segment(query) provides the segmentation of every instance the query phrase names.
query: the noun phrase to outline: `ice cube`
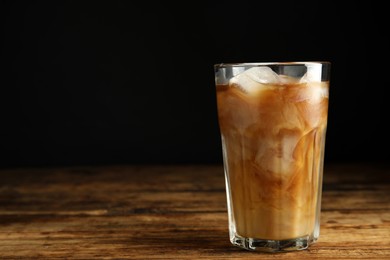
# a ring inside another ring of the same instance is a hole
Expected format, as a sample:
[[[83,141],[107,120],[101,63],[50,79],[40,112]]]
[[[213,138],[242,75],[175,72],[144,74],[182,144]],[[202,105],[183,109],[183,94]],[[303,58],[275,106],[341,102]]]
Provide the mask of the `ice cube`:
[[[305,101],[310,103],[313,104],[320,102],[323,98],[328,98],[329,96],[329,92],[328,87],[326,83],[312,82],[313,83],[309,83],[304,87],[302,89],[297,97],[296,102],[300,102]]]
[[[307,66],[306,64],[307,70],[304,76],[301,78],[300,83],[317,82],[321,82],[322,69],[322,65],[320,64],[308,64]]]
[[[278,75],[278,74],[274,72],[271,68],[264,66],[260,67],[254,67],[247,70],[230,79],[230,85],[236,87],[237,87],[247,94],[254,94],[268,87],[263,84],[277,84],[281,82],[281,80]]]
[[[233,77],[238,75],[244,72],[245,71],[245,67],[233,67],[232,69]]]
[[[294,157],[293,155],[296,147],[302,135],[301,130],[295,129],[281,128],[275,136],[270,135],[262,138],[261,145],[258,146],[255,158],[255,163],[262,169],[267,172],[272,173],[286,174],[292,171],[292,167],[294,164]],[[282,177],[281,175],[278,177]]]

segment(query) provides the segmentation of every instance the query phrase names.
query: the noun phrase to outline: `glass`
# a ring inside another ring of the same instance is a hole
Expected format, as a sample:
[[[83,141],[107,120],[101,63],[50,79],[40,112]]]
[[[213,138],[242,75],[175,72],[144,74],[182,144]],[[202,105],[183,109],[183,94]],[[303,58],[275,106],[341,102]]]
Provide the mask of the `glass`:
[[[271,252],[290,251],[306,249],[319,238],[322,181],[325,141],[327,122],[330,67],[330,62],[272,62],[270,63],[254,63],[220,64],[214,65],[215,71],[218,117],[221,136],[226,185],[230,240],[232,244],[245,249]]]

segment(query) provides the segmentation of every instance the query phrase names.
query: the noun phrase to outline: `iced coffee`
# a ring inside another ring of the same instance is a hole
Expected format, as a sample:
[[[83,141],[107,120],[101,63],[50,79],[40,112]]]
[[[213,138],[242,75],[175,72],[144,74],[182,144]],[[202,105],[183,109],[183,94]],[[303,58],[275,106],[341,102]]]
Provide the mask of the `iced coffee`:
[[[218,115],[222,141],[228,206],[230,238],[232,243],[246,249],[272,251],[279,251],[304,249],[318,238],[325,135],[327,124],[329,77],[329,63],[295,62],[293,63],[269,63],[216,65],[216,80]]]

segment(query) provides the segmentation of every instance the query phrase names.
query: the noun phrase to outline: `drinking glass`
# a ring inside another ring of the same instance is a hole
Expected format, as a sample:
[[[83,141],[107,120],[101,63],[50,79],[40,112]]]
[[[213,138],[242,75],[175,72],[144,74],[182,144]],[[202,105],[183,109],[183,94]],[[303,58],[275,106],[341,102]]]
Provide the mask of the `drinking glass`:
[[[322,181],[328,109],[330,62],[320,62],[283,62],[220,64],[214,64],[219,127],[222,141],[222,150],[226,185],[230,240],[232,244],[245,249],[272,252],[300,250],[305,249],[319,238]]]

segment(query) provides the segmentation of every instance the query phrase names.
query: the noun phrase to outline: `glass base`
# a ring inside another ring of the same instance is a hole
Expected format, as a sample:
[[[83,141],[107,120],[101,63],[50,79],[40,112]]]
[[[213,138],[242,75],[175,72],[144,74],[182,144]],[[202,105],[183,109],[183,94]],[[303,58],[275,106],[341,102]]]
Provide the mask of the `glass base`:
[[[316,239],[310,238],[310,236],[306,236],[298,238],[285,240],[265,240],[261,239],[249,238],[242,237],[238,235],[234,235],[231,239],[231,243],[234,245],[247,250],[254,251],[271,252],[269,253],[278,252],[285,252],[301,250],[307,249],[311,244],[315,243]]]

